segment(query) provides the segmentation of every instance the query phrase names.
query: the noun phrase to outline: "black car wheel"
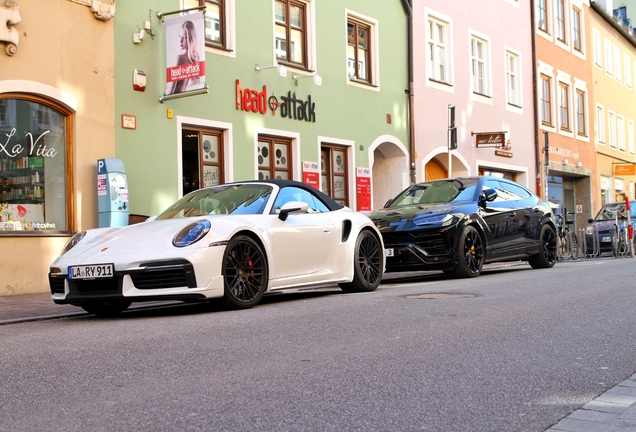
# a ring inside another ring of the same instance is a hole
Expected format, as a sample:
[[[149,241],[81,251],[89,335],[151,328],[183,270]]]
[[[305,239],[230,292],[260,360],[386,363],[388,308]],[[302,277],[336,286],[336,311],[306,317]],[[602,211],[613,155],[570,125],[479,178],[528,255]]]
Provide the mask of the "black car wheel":
[[[95,303],[88,303],[80,305],[86,312],[100,316],[110,316],[108,317],[116,316],[120,314],[124,311],[130,306],[132,302],[127,301],[125,302],[117,302]]]
[[[224,280],[224,294],[223,301],[226,306],[235,309],[248,309],[259,303],[268,286],[268,269],[265,255],[259,245],[253,240],[246,236],[239,235],[231,239],[226,248],[223,260],[222,269]]]
[[[540,237],[540,252],[530,258],[529,263],[534,269],[543,268],[549,268],[553,267],[557,259],[557,238],[555,230],[551,226],[546,224],[541,228]]]
[[[367,292],[375,290],[379,286],[382,277],[384,253],[380,242],[378,238],[370,232],[365,230],[360,233],[356,241],[354,253],[354,276],[352,282],[340,284],[341,289],[346,292]]]
[[[453,272],[453,276],[462,278],[473,277],[477,277],[481,273],[484,259],[484,247],[482,238],[479,233],[474,227],[468,225],[463,227],[459,238],[458,245],[459,261]]]

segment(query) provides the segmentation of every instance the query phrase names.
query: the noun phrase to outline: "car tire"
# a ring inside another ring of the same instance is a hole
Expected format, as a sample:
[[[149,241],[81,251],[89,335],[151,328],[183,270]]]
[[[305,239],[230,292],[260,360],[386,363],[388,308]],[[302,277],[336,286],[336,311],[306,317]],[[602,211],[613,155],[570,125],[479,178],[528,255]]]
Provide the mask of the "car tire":
[[[531,267],[536,269],[543,268],[549,268],[553,267],[557,259],[557,238],[555,230],[549,225],[545,224],[541,229],[539,238],[540,244],[540,252],[530,258],[529,263]]]
[[[458,248],[459,260],[457,265],[453,271],[453,276],[459,278],[467,278],[479,276],[482,270],[485,254],[485,250],[483,240],[478,231],[472,225],[467,225],[462,228],[458,243]]]
[[[116,302],[94,303],[81,304],[80,307],[90,314],[94,314],[100,316],[104,316],[109,317],[116,316],[120,314],[124,311],[128,309],[132,302],[126,301],[124,302]]]
[[[384,252],[382,248],[382,244],[376,236],[368,230],[364,230],[359,234],[355,245],[354,254],[353,277],[352,282],[340,284],[341,289],[346,292],[367,292],[374,291],[380,284],[382,277],[384,265]]]
[[[231,239],[226,247],[222,264],[222,271],[224,283],[224,291],[223,302],[226,307],[233,309],[248,309],[259,303],[268,287],[268,267],[266,255],[256,241],[247,236],[239,235]]]

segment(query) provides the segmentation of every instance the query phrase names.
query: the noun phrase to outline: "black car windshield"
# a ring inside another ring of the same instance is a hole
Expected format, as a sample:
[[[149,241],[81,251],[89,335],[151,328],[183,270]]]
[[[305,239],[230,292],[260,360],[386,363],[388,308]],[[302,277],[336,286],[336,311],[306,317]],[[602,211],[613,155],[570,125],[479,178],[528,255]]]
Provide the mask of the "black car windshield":
[[[233,185],[223,185],[197,190],[186,195],[158,216],[158,220],[192,217],[207,215],[232,214],[262,214],[268,199],[272,192],[272,186],[260,184],[235,184]]]
[[[454,201],[473,201],[477,179],[467,179],[460,181],[456,179],[448,180],[435,181],[416,184],[408,188],[393,201],[390,204],[391,207],[411,205],[416,205],[453,202]]]
[[[598,222],[603,221],[612,221],[617,219],[626,219],[627,215],[624,202],[620,202],[618,203],[613,203],[607,204],[601,208],[601,209],[594,220]],[[636,203],[630,203],[630,220],[636,220]]]

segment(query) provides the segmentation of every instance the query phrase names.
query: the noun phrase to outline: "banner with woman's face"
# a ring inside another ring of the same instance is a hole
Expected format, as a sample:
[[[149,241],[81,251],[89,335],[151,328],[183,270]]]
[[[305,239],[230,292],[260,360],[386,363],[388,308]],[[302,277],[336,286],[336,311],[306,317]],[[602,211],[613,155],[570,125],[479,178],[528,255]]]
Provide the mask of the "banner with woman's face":
[[[171,94],[182,93],[186,91],[202,89],[205,85],[205,59],[204,12],[200,12],[164,20],[166,35],[166,95]]]

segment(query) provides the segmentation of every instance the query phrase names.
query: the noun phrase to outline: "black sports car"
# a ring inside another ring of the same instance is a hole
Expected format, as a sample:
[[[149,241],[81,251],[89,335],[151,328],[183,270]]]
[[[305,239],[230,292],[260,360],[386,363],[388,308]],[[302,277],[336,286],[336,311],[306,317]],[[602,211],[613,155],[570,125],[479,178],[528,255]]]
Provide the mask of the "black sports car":
[[[533,268],[550,268],[555,264],[557,257],[557,241],[554,217],[550,206],[525,188],[511,181],[494,177],[480,176],[429,181],[412,185],[386,204],[384,209],[374,211],[370,216],[383,235],[386,259],[386,272],[395,272],[429,270],[442,270],[457,277],[474,277],[480,275],[483,264],[501,261],[527,260]]]

